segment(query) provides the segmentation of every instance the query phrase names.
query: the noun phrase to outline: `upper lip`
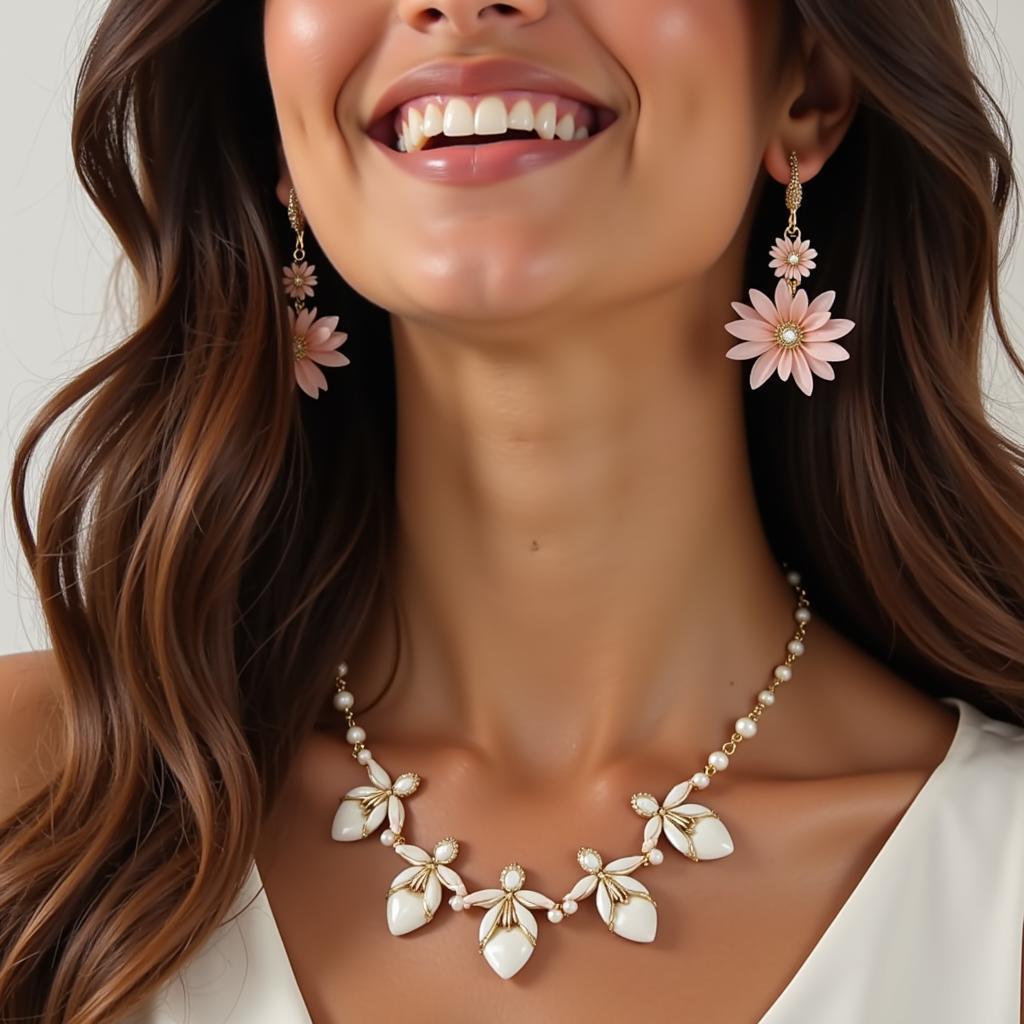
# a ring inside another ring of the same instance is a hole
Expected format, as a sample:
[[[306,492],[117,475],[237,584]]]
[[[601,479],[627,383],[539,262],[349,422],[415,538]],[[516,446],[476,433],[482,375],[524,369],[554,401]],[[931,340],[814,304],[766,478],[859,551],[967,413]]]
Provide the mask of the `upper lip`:
[[[608,109],[606,105],[577,83],[539,65],[516,58],[488,58],[474,61],[440,60],[415,68],[392,83],[379,98],[369,118],[368,127],[375,124],[402,104],[417,97],[434,94],[470,95],[516,89],[551,93],[586,103],[598,109]]]

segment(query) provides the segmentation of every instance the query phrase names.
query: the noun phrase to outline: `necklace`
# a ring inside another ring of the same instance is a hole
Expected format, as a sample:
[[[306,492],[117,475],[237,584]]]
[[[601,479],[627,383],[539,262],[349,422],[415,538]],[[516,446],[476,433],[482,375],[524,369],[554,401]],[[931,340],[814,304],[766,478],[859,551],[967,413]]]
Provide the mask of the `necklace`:
[[[792,664],[804,651],[804,634],[812,613],[798,572],[789,571],[786,578],[797,593],[795,633],[788,642],[786,660],[773,668],[771,683],[759,692],[753,710],[735,721],[735,730],[721,748],[710,753],[703,768],[670,789],[661,803],[649,792],[633,793],[629,806],[646,821],[639,853],[605,862],[596,849],[580,847],[576,860],[585,873],[559,901],[525,887],[526,872],[518,862],[509,863],[499,873],[499,887],[469,891],[452,864],[459,852],[459,842],[449,835],[437,841],[430,852],[408,842],[401,832],[405,822],[405,799],[416,793],[422,779],[413,771],[391,778],[365,745],[366,733],[353,719],[354,696],[346,686],[347,663],[338,664],[332,704],[346,716],[347,736],[354,758],[368,770],[369,784],[350,789],[343,798],[332,822],[331,838],[340,841],[365,839],[387,819],[388,825],[379,836],[382,845],[392,848],[408,865],[394,877],[386,893],[386,920],[392,935],[404,935],[432,921],[441,902],[443,888],[453,893],[447,902],[454,911],[485,908],[478,935],[479,949],[488,965],[504,980],[513,977],[532,956],[539,932],[533,910],[545,910],[549,922],[557,924],[576,913],[580,902],[595,894],[597,911],[611,933],[636,942],[653,942],[657,927],[657,905],[646,886],[633,875],[640,868],[662,864],[665,853],[657,845],[662,834],[675,849],[694,862],[723,858],[734,851],[731,836],[715,811],[698,803],[685,803],[693,789],[704,790],[717,772],[725,770],[740,743],[756,735],[760,715],[775,702],[775,688],[792,677]]]

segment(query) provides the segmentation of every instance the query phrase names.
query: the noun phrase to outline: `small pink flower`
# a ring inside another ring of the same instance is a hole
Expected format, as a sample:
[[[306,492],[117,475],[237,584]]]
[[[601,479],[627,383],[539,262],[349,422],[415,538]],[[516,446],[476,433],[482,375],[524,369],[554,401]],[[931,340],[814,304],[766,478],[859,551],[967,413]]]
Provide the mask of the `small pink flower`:
[[[780,380],[787,380],[791,372],[796,383],[805,394],[812,394],[813,374],[832,381],[835,374],[830,362],[850,359],[849,351],[834,341],[853,330],[854,322],[847,319],[831,319],[830,309],[835,298],[835,291],[825,291],[810,303],[805,289],[798,289],[793,296],[784,277],[777,282],[774,304],[761,290],[749,289],[752,307],[736,301],[730,304],[742,319],[725,324],[725,329],[734,336],[745,340],[726,351],[727,358],[741,360],[757,357],[751,369],[750,386],[758,389],[777,369]]]
[[[295,375],[298,386],[310,397],[317,398],[319,390],[327,390],[327,380],[316,364],[327,366],[342,366],[350,363],[348,357],[335,350],[348,338],[348,333],[335,331],[339,319],[338,315],[317,319],[317,311],[315,307],[311,309],[303,309],[297,316],[293,309],[288,309],[293,344]]]
[[[787,237],[777,237],[775,246],[771,247],[770,254],[773,258],[768,266],[774,268],[776,276],[799,280],[803,277],[807,277],[816,266],[814,258],[817,254],[817,250],[810,248],[810,240],[802,240],[799,236],[794,240]]]
[[[293,262],[290,267],[281,267],[284,274],[283,283],[286,292],[292,299],[303,299],[313,296],[313,288],[318,282],[318,278],[314,275],[315,267],[305,262],[298,264]]]

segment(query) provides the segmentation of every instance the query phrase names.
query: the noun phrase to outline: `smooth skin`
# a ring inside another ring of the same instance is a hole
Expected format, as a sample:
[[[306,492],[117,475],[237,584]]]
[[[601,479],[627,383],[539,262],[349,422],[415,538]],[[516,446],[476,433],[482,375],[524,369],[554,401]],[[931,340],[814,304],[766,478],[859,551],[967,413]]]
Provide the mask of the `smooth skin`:
[[[379,705],[360,713],[386,682],[394,650],[388,608],[378,607],[364,646],[342,652],[370,749],[391,774],[414,770],[426,781],[407,805],[409,841],[428,847],[449,833],[463,844],[456,866],[472,889],[497,885],[501,866],[518,859],[531,886],[558,899],[579,876],[576,849],[593,845],[608,859],[639,851],[642,824],[627,804],[634,791],[663,792],[701,767],[757,698],[793,631],[793,595],[767,546],[750,479],[739,381],[749,368],[724,358],[731,300],[741,299],[750,217],[763,177],[789,181],[788,152],[798,151],[806,204],[814,203],[814,177],[842,140],[857,106],[856,86],[841,62],[802,28],[782,26],[780,0],[529,0],[495,5],[466,0],[266,0],[264,25],[269,72],[279,121],[281,218],[293,183],[315,238],[340,275],[392,315],[399,401],[397,478],[400,528],[396,581],[407,637],[396,680]],[[700,796],[729,826],[737,850],[728,858],[695,866],[665,844],[665,864],[638,873],[658,899],[659,935],[647,946],[608,935],[590,900],[563,926],[542,921],[537,953],[512,982],[498,981],[476,952],[479,911],[459,916],[443,904],[434,923],[400,940],[386,931],[383,891],[405,863],[372,840],[340,846],[328,834],[340,794],[366,777],[352,758],[325,679],[325,720],[302,745],[282,798],[266,826],[256,859],[301,990],[316,1024],[375,1018],[447,1020],[456,1024],[628,1020],[636,1011],[720,1023],[758,1020],[788,984],[951,743],[957,717],[814,617],[807,630],[807,649],[753,738]],[[379,95],[399,75],[436,57],[522,56],[576,79],[620,113],[618,122],[577,155],[516,179],[473,190],[423,182],[396,170],[361,132]],[[827,381],[808,401],[830,401]]]

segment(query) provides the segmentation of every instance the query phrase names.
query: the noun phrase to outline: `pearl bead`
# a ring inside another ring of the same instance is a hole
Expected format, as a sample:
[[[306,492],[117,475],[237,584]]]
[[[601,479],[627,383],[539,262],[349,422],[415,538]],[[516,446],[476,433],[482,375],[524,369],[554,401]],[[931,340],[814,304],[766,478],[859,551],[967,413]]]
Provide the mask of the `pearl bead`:
[[[649,863],[656,865],[660,865],[664,859],[664,853],[659,849],[656,848],[649,851],[648,858]]]
[[[709,785],[710,781],[710,776],[703,772],[697,772],[691,777],[691,781],[696,788],[703,789]]]
[[[800,640],[791,640],[787,645],[787,651],[797,656],[804,654],[805,650],[805,646]]]
[[[578,905],[576,901],[572,899],[566,899],[562,901],[562,909],[565,914],[570,915],[575,913],[578,909]]]
[[[348,671],[348,667],[347,662],[343,661],[337,665],[337,673],[341,676],[345,676]]]
[[[787,573],[786,580],[792,586],[798,586],[802,580],[799,572],[791,571]]]
[[[389,828],[383,830],[379,837],[382,844],[386,846],[391,846],[394,844],[396,837],[396,833]]]
[[[354,703],[354,695],[349,691],[343,690],[341,691],[336,691],[333,696],[333,704],[334,708],[340,711],[344,711],[351,708]]]
[[[718,771],[724,770],[728,767],[729,761],[729,757],[722,751],[718,750],[711,753],[708,757],[708,763]]]
[[[346,741],[351,744],[362,743],[366,738],[365,730],[361,727],[356,725],[349,728],[346,733]]]
[[[757,724],[753,720],[745,716],[736,720],[735,727],[735,731],[744,738],[749,738],[754,736],[757,731]]]
[[[792,677],[792,671],[789,666],[780,664],[775,667],[773,671],[775,678],[781,681],[789,681]]]
[[[563,920],[563,913],[556,908],[552,908],[547,911],[547,917],[550,922],[556,924]]]
[[[360,764],[365,765],[372,759],[372,751],[368,748],[365,747],[356,753],[356,759]]]
[[[799,622],[807,623],[811,618],[811,613],[808,607],[800,606],[794,611],[794,618]]]
[[[774,693],[770,690],[765,689],[759,692],[758,697],[758,701],[765,706],[769,706],[773,705],[776,699]]]
[[[453,894],[448,901],[451,908],[456,911],[460,911],[464,909],[463,898],[457,894]]]

